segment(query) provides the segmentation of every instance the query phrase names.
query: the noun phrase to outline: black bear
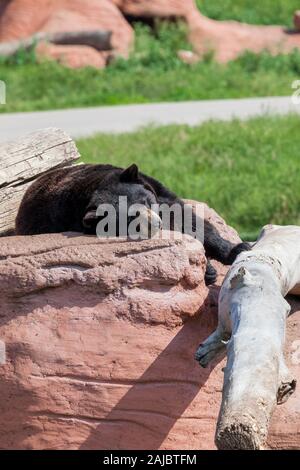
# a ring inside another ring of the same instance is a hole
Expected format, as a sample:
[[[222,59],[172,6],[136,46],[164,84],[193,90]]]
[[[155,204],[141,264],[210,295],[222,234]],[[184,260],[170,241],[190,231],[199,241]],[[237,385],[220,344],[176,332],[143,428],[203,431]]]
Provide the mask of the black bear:
[[[22,200],[16,220],[15,234],[20,235],[30,235],[71,231],[82,232],[95,235],[97,225],[100,219],[96,212],[99,204],[111,204],[118,212],[119,196],[127,196],[128,206],[137,203],[149,208],[154,204],[166,204],[170,206],[177,203],[183,208],[184,202],[157,180],[139,172],[138,167],[134,164],[126,169],[100,164],[84,164],[76,166],[54,169],[41,176],[29,187]],[[231,264],[240,252],[249,249],[249,245],[245,243],[234,245],[221,237],[216,228],[208,221],[204,219],[204,246],[207,256],[220,261],[224,264]],[[206,275],[206,284],[214,283],[216,276],[216,270],[208,263]],[[195,225],[197,215],[193,213],[193,225]],[[180,230],[184,232],[183,223]],[[170,230],[176,230],[171,225]]]

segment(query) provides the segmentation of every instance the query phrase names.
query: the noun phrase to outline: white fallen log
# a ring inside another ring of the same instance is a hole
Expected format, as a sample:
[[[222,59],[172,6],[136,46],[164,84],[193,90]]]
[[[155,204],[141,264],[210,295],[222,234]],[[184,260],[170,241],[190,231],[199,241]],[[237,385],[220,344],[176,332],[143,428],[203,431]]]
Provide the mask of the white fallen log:
[[[59,45],[84,45],[92,47],[100,51],[112,50],[111,38],[112,34],[110,31],[94,30],[82,30],[80,31],[61,32],[51,33],[39,32],[25,39],[8,42],[0,43],[0,56],[8,57],[16,54],[20,50],[29,50],[39,42],[44,41]]]
[[[222,401],[215,438],[218,449],[262,449],[266,440],[270,418],[276,403],[283,403],[295,390],[296,382],[290,374],[285,362],[283,350],[284,346],[286,319],[291,309],[284,297],[289,293],[300,295],[300,226],[274,226],[270,225],[263,228],[258,240],[250,252],[244,252],[238,257],[225,278],[219,297],[219,320],[217,330],[197,349],[196,358],[204,368],[221,352],[227,350],[227,363],[224,373],[224,381]]]
[[[54,128],[50,128],[37,131],[15,141],[2,144],[0,148],[0,235],[4,235],[14,228],[15,218],[22,198],[26,190],[35,178],[51,169],[72,164],[80,157],[78,150],[74,142],[63,130]]]

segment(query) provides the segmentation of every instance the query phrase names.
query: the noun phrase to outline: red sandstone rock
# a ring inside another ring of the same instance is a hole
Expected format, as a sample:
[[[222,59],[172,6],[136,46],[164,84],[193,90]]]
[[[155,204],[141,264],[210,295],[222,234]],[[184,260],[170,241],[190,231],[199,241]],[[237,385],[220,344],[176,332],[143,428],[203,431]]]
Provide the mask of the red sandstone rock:
[[[224,360],[218,361],[207,369],[201,369],[193,358],[196,347],[216,326],[216,287],[209,296],[203,280],[206,262],[201,244],[186,236],[182,241],[152,240],[133,243],[117,239],[103,240],[69,233],[24,237],[2,238],[0,248],[0,340],[5,341],[7,358],[5,365],[0,365],[0,449],[213,449],[215,428],[221,397]],[[273,417],[268,444],[273,448],[300,448],[299,422],[300,416],[298,389],[287,403],[277,408]],[[300,379],[299,365],[291,365],[292,342],[297,339],[300,325],[300,311],[291,316],[288,323],[287,356],[292,372]],[[226,236],[236,241],[239,237],[206,207],[205,212]],[[300,310],[299,303],[293,309]]]
[[[71,234],[28,237],[13,237],[2,240],[0,251],[0,287],[1,295],[0,318],[0,339],[6,343],[7,363],[0,367],[0,448],[95,448],[180,446],[186,439],[185,418],[175,423],[198,392],[199,371],[193,360],[193,350],[202,334],[195,330],[195,320],[185,327],[186,320],[198,316],[198,311],[204,304],[208,292],[203,281],[205,261],[202,245],[191,239],[180,242],[157,240],[133,243],[112,240],[102,241],[92,237],[77,237]]]
[[[196,8],[194,0],[125,0],[110,0],[114,3],[119,7],[124,14],[141,17],[155,17],[159,18],[172,17],[180,17],[184,18],[192,12],[196,10]]]
[[[236,230],[226,224],[225,220],[214,210],[205,203],[186,199],[185,202],[194,206],[196,205],[199,206],[199,214],[202,214],[204,218],[217,228],[218,231],[223,238],[237,244],[241,242],[241,240]]]
[[[37,0],[12,0],[0,10],[0,43],[28,37],[37,32],[47,32],[70,31],[103,29],[112,32],[112,45],[116,54],[127,56],[133,42],[133,30],[117,8],[108,0],[39,0],[37,8]],[[49,46],[46,52],[47,56],[51,55],[54,59],[64,57],[67,64],[76,66],[84,65],[103,66],[103,54],[99,53],[99,59],[96,58],[95,50],[71,46]]]
[[[42,59],[46,58],[55,60],[65,66],[72,68],[80,68],[88,66],[92,66],[96,68],[105,68],[107,54],[98,51],[92,47],[86,46],[74,46],[56,45],[43,42],[37,45],[36,50],[37,56]]]
[[[121,13],[134,16],[143,17],[163,18],[174,17],[182,18],[187,22],[189,30],[189,37],[194,49],[193,61],[209,52],[213,52],[216,60],[220,62],[225,62],[235,59],[247,49],[257,53],[263,50],[268,50],[274,54],[290,52],[293,48],[300,48],[300,34],[290,34],[281,26],[259,26],[244,24],[232,21],[217,21],[204,17],[198,10],[193,0],[61,0],[39,0],[39,9],[35,0],[3,0],[0,10],[0,42],[24,38],[40,31],[52,32],[61,31],[74,31],[80,29],[103,29],[113,31],[112,40],[115,53],[128,56],[133,40],[133,31]],[[46,54],[64,61],[71,66],[78,66],[87,64],[102,67],[105,55],[98,53],[102,56],[97,60],[94,52],[84,49],[71,49],[66,52],[58,47],[48,48]],[[296,11],[295,18],[295,27],[299,29],[299,15]]]
[[[257,53],[263,50],[268,50],[274,54],[290,52],[292,49],[300,47],[300,35],[287,33],[283,27],[279,26],[258,26],[240,23],[233,21],[216,21],[203,16],[196,7],[194,0],[113,0],[125,14],[143,17],[168,17],[173,16],[186,19],[189,29],[189,37],[196,54],[199,58],[208,52],[213,52],[216,60],[220,62],[226,62],[236,58],[247,50]],[[295,24],[298,29],[299,23],[297,12],[295,18]]]
[[[194,47],[195,52],[201,56],[209,51],[212,51],[216,60],[220,62],[227,62],[236,58],[247,50],[258,53],[266,49],[273,54],[283,53],[287,53],[294,49],[300,47],[300,34],[289,34],[282,26],[258,26],[240,23],[233,21],[226,21],[222,22],[209,19],[198,13],[198,15],[191,16],[189,20],[189,38]]]

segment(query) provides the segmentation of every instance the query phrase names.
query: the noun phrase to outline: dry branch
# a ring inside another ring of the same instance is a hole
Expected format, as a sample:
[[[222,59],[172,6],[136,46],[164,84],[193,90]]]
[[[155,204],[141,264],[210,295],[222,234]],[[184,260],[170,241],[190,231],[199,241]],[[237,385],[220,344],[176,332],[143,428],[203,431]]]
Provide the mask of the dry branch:
[[[285,324],[291,308],[284,298],[288,293],[299,293],[300,279],[300,227],[292,226],[283,227],[277,226],[267,226],[263,230],[258,241],[250,252],[246,252],[240,255],[229,271],[224,281],[219,298],[219,321],[217,329],[199,348],[196,353],[196,360],[204,367],[222,351],[227,348],[227,363],[224,373],[224,383],[222,401],[216,432],[216,444],[219,449],[262,449],[265,443],[270,419],[274,406],[284,402],[294,392],[296,383],[290,375],[284,359]]]
[[[0,43],[0,56],[5,56],[7,57],[15,55],[20,50],[27,50],[31,48],[40,41],[44,41],[60,45],[84,45],[92,47],[100,51],[110,50],[112,49],[111,40],[111,31],[93,30],[83,30],[81,31],[62,32],[52,33],[45,33],[41,32],[22,40]]]

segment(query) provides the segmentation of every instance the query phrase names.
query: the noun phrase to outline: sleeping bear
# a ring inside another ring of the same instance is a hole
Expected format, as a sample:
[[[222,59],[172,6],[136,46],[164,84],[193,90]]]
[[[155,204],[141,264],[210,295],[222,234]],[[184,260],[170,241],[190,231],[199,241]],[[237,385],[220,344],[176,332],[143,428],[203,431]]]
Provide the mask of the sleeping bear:
[[[96,235],[96,231],[100,218],[97,208],[102,204],[111,204],[118,214],[119,196],[127,196],[128,206],[138,203],[149,209],[153,204],[166,204],[170,207],[174,204],[178,204],[183,208],[184,202],[162,184],[153,178],[140,173],[138,167],[134,164],[125,169],[103,164],[83,164],[76,166],[54,169],[39,177],[27,190],[20,205],[16,220],[15,234],[20,235],[29,235],[73,231]],[[242,243],[235,245],[221,237],[216,228],[207,220],[202,220],[204,232],[202,239],[207,257],[215,259],[225,264],[231,264],[240,252],[250,249],[248,244]],[[208,262],[206,274],[206,283],[210,284],[216,281],[216,272],[212,265]],[[192,220],[194,225],[197,220],[197,213],[192,213]],[[181,233],[186,233],[182,222],[180,229]],[[179,230],[173,226],[167,228],[174,230]]]

